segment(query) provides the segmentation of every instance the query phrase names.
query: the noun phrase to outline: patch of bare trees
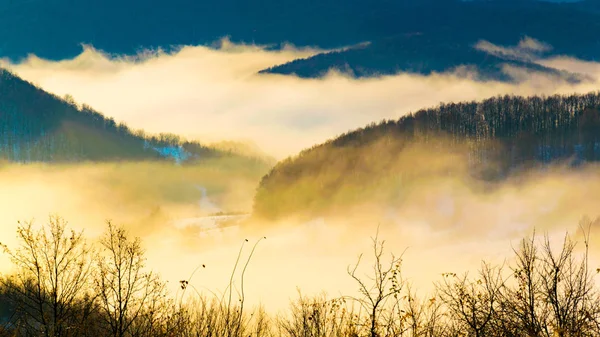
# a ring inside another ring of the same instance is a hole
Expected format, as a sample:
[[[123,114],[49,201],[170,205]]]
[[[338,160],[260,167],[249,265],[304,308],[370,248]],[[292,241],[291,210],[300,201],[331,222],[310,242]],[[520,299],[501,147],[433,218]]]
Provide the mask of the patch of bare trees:
[[[82,232],[68,230],[66,221],[56,216],[51,216],[46,226],[36,228],[32,222],[20,224],[17,230],[18,247],[13,250],[2,244],[5,252],[11,259],[16,269],[14,274],[2,277],[2,289],[6,298],[15,309],[8,325],[11,331],[18,335],[41,335],[49,337],[68,336],[151,336],[168,335],[164,329],[171,306],[163,284],[154,273],[145,271],[143,252],[139,239],[130,239],[123,228],[114,226],[110,222],[98,250],[93,251],[87,243]]]
[[[90,315],[89,301],[91,296],[87,286],[90,280],[91,270],[90,249],[81,232],[67,231],[64,220],[53,215],[46,226],[36,230],[31,222],[20,224],[17,230],[18,248],[11,250],[6,246],[2,246],[18,271],[2,279],[2,283],[17,309],[18,318],[17,326],[28,334],[39,334],[45,336],[80,336],[82,324]]]
[[[14,248],[1,245],[14,264],[15,274],[1,276],[0,299],[0,336],[137,336],[272,337],[456,337],[460,336],[557,337],[583,337],[600,335],[600,297],[593,277],[599,270],[589,265],[590,230],[600,221],[583,221],[577,234],[580,244],[569,234],[558,244],[553,243],[548,236],[524,238],[514,249],[514,256],[498,267],[484,261],[476,274],[444,273],[433,295],[419,299],[411,284],[404,279],[401,270],[402,258],[384,253],[384,243],[377,236],[372,239],[372,269],[361,269],[362,256],[346,270],[357,286],[357,295],[329,298],[325,295],[310,297],[299,295],[286,312],[272,317],[262,307],[250,310],[244,308],[245,295],[243,283],[244,275],[259,240],[242,260],[242,245],[228,286],[224,293],[207,295],[192,287],[188,280],[181,281],[181,293],[178,301],[167,296],[165,285],[154,273],[146,268],[143,248],[139,239],[130,237],[124,229],[110,223],[95,249],[87,243],[82,232],[70,231],[65,221],[58,217],[51,217],[45,227],[36,227],[30,222],[19,225],[17,233],[18,245]],[[241,271],[239,287],[234,282],[235,271]],[[195,291],[183,301],[187,288]]]
[[[580,226],[580,234],[583,240],[582,251],[577,251],[577,245],[569,235],[565,236],[560,248],[554,247],[547,235],[538,241],[535,235],[522,240],[518,248],[514,249],[514,261],[510,267],[494,267],[484,264],[476,278],[471,280],[467,275],[445,274],[443,282],[438,286],[447,316],[455,335],[480,336],[568,337],[600,336],[600,297],[592,276],[598,271],[591,271],[589,267],[589,250],[590,230],[593,224],[600,224],[599,220],[594,221],[584,220]]]

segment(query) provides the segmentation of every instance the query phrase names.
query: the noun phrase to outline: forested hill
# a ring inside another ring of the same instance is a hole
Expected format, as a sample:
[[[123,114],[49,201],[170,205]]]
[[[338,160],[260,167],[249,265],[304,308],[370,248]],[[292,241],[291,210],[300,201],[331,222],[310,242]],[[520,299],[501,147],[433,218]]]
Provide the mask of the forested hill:
[[[400,201],[407,191],[423,181],[429,182],[441,176],[458,175],[481,181],[494,181],[505,178],[512,172],[554,162],[566,163],[570,168],[588,161],[600,160],[600,93],[592,93],[584,95],[537,97],[497,97],[478,102],[468,102],[445,104],[404,116],[396,121],[384,121],[351,132],[302,152],[277,164],[262,180],[255,197],[254,210],[256,216],[273,219],[300,214],[322,214],[345,206],[358,204],[367,200],[374,202]]]
[[[71,99],[62,99],[46,92],[28,82],[23,80],[6,70],[0,69],[0,159],[19,162],[46,161],[60,162],[89,160],[94,161],[117,160],[168,159],[181,162],[211,156],[222,155],[226,153],[194,142],[183,142],[176,135],[164,134],[157,136],[146,136],[143,131],[132,131],[125,124],[117,123],[111,118],[106,117],[85,104],[80,107]]]

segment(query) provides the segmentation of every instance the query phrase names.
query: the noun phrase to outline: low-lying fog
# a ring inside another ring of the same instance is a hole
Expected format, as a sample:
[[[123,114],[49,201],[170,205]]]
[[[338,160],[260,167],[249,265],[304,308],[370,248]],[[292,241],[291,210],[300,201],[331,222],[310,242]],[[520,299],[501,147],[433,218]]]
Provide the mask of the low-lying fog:
[[[177,200],[135,185],[130,175],[143,164],[63,166],[17,165],[4,167],[0,172],[2,191],[2,242],[13,246],[17,221],[35,218],[38,224],[44,223],[49,213],[57,213],[66,218],[74,228],[83,229],[91,240],[104,229],[104,220],[108,218],[127,227],[133,235],[140,236],[146,249],[149,267],[161,273],[175,297],[179,280],[187,279],[200,264],[207,265],[195,273],[190,283],[196,291],[212,296],[225,290],[241,246],[244,244],[240,265],[234,280],[237,289],[241,286],[241,271],[254,244],[261,238],[246,271],[244,285],[247,304],[263,303],[269,312],[285,309],[290,299],[296,298],[298,288],[305,294],[318,294],[323,291],[332,296],[355,293],[357,286],[346,273],[346,268],[355,262],[360,252],[365,254],[362,264],[366,273],[370,270],[372,258],[370,237],[375,235],[379,226],[379,238],[386,241],[386,251],[404,255],[403,264],[404,277],[413,283],[422,295],[431,291],[433,282],[441,280],[441,273],[474,271],[483,259],[499,264],[509,260],[519,240],[536,230],[540,237],[547,232],[559,244],[567,231],[577,237],[579,220],[585,215],[595,218],[599,214],[597,202],[600,198],[600,176],[596,165],[570,173],[559,168],[534,175],[512,179],[491,191],[483,192],[460,179],[437,180],[412,193],[407,203],[400,205],[368,205],[327,219],[319,218],[306,222],[282,221],[276,224],[252,222],[243,213],[228,217],[206,217],[212,211],[234,209],[248,211],[254,187],[251,177],[234,181],[223,175],[215,176],[205,195],[200,185],[179,189],[189,194],[189,200]],[[172,179],[163,174],[178,176],[184,168],[175,166],[167,171],[163,164],[146,164],[143,169],[149,171],[162,169],[164,181]],[[592,228],[592,265],[595,269],[600,246],[598,228]],[[162,201],[159,212],[150,201]],[[7,269],[7,258],[2,256],[2,271]],[[185,296],[197,296],[191,290]],[[210,182],[198,179],[198,184]],[[159,184],[153,187],[167,188]]]

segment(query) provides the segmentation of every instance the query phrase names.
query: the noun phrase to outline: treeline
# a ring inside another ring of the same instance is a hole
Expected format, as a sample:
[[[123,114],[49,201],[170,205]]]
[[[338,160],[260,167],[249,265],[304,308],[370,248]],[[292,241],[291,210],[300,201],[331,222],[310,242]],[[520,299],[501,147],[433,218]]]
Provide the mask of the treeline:
[[[14,274],[1,276],[0,293],[0,336],[231,336],[339,337],[453,337],[464,336],[565,337],[598,336],[600,332],[600,299],[594,276],[599,272],[588,263],[590,229],[600,221],[583,220],[578,233],[584,244],[579,246],[567,234],[560,249],[555,249],[546,235],[540,240],[534,235],[521,241],[508,263],[498,266],[483,262],[477,274],[443,273],[432,295],[421,299],[416,295],[415,286],[409,283],[402,272],[402,257],[384,252],[384,242],[374,237],[372,243],[373,266],[368,274],[362,274],[361,260],[347,268],[348,276],[355,280],[358,295],[329,298],[325,295],[314,297],[299,296],[286,311],[276,315],[268,315],[263,308],[246,308],[243,288],[233,295],[231,282],[222,296],[203,294],[193,287],[190,279],[180,281],[181,289],[173,299],[166,293],[163,281],[145,267],[144,251],[139,239],[130,237],[123,228],[110,224],[97,245],[88,244],[82,233],[71,231],[62,219],[53,216],[45,227],[36,230],[29,224],[22,224],[17,231],[18,245],[15,249],[4,246],[16,269]]]
[[[262,179],[255,198],[255,214],[267,218],[276,218],[302,212],[319,211],[326,208],[332,199],[349,199],[340,201],[352,203],[368,197],[358,191],[372,190],[382,183],[386,187],[405,189],[415,176],[423,176],[427,171],[433,176],[452,173],[452,168],[447,165],[438,171],[429,172],[435,161],[454,153],[457,158],[446,158],[456,163],[467,162],[470,175],[488,182],[503,179],[516,170],[558,162],[565,162],[573,166],[600,160],[600,93],[590,93],[583,95],[536,97],[500,96],[477,102],[450,103],[412,113],[397,120],[388,120],[346,133],[325,143],[303,151],[298,155],[280,162]],[[422,151],[406,156],[407,150],[418,145]],[[357,194],[356,198],[339,195],[344,190]]]
[[[594,161],[600,160],[600,92],[581,95],[540,97],[498,96],[479,102],[466,102],[442,104],[435,108],[425,109],[407,115],[395,121],[385,120],[342,135],[323,144],[304,151],[295,159],[300,161],[303,156],[311,155],[313,151],[323,151],[331,147],[360,146],[367,145],[383,137],[390,137],[427,142],[430,139],[434,140],[441,135],[449,137],[455,142],[472,141],[486,149],[489,140],[499,140],[504,150],[511,153],[510,164],[516,165],[530,160],[546,162],[561,158],[568,158],[575,155],[579,160]]]
[[[114,119],[106,117],[86,104],[79,105],[69,96],[62,98],[48,93],[28,82],[23,80],[6,70],[0,68],[0,159],[20,162],[43,161],[122,160],[171,158],[184,156],[189,159],[226,154],[196,142],[184,141],[179,136],[171,134],[147,135],[142,131],[133,131],[123,123],[117,123]]]

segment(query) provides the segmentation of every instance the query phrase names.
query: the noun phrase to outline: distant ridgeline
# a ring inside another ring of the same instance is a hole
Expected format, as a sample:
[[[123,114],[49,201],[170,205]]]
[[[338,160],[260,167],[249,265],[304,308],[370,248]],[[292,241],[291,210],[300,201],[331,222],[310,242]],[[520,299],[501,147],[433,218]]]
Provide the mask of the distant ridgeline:
[[[571,168],[588,161],[600,160],[600,93],[591,93],[584,95],[537,97],[526,98],[508,96],[491,98],[484,101],[443,104],[436,108],[426,109],[403,117],[396,121],[384,121],[351,132],[302,152],[298,156],[279,162],[262,180],[255,197],[254,216],[275,219],[285,216],[327,212],[346,205],[354,205],[365,201],[378,202],[401,201],[412,188],[417,188],[420,183],[431,183],[438,177],[457,176],[482,182],[498,181],[517,171],[560,162]]]
[[[125,160],[168,159],[178,162],[224,154],[220,151],[192,142],[182,142],[178,136],[169,134],[162,134],[158,136],[146,136],[143,131],[132,131],[123,123],[118,124],[111,118],[106,117],[85,104],[80,107],[71,99],[62,99],[46,92],[28,82],[21,79],[4,69],[0,69],[0,159],[19,162],[33,162],[37,161],[50,162]]]

